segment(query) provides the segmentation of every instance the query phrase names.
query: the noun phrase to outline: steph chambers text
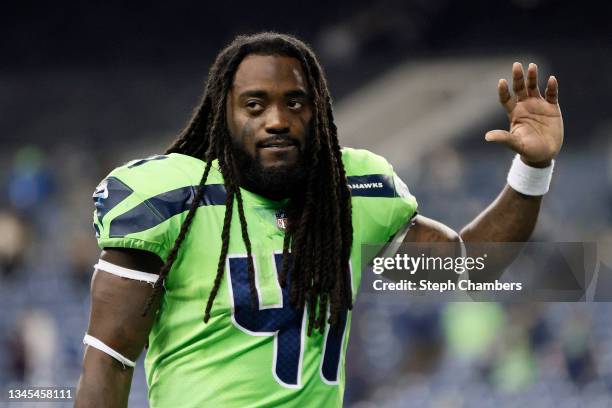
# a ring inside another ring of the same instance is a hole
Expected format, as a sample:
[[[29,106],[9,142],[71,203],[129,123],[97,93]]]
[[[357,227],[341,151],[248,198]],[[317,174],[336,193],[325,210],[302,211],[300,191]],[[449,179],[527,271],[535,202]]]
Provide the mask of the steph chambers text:
[[[451,280],[444,282],[434,282],[423,279],[418,281],[402,280],[395,282],[389,282],[381,279],[373,280],[373,289],[376,291],[435,291],[439,292],[456,291],[521,291],[523,288],[521,282],[501,282],[498,280],[491,282],[473,282],[469,280],[460,280],[456,282]]]

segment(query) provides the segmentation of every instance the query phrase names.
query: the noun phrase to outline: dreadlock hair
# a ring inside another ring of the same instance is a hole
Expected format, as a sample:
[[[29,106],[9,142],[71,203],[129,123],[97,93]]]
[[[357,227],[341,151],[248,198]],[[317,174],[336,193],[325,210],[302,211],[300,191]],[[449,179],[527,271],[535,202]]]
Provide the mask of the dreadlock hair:
[[[214,284],[207,302],[203,320],[207,322],[224,273],[225,260],[228,252],[232,214],[235,200],[237,206],[242,235],[248,256],[248,273],[252,305],[256,309],[258,304],[251,244],[248,233],[241,192],[235,172],[235,160],[226,120],[226,102],[239,64],[248,55],[278,55],[296,58],[300,63],[307,80],[313,111],[311,127],[311,156],[307,159],[310,164],[307,170],[306,187],[298,199],[292,199],[287,210],[288,219],[283,248],[283,261],[279,279],[282,287],[286,287],[287,277],[290,273],[290,304],[298,310],[309,307],[308,335],[314,329],[324,332],[326,319],[334,329],[344,324],[346,311],[352,308],[352,296],[349,259],[352,242],[351,200],[332,112],[331,98],[322,69],[312,50],[304,43],[292,36],[270,32],[255,34],[239,36],[220,52],[210,70],[203,96],[190,121],[166,152],[185,154],[202,160],[207,164],[179,233],[155,284],[144,311],[144,316],[161,290],[204,194],[204,187],[214,159],[218,160],[219,169],[222,174],[226,191],[225,213],[221,237],[222,243]]]

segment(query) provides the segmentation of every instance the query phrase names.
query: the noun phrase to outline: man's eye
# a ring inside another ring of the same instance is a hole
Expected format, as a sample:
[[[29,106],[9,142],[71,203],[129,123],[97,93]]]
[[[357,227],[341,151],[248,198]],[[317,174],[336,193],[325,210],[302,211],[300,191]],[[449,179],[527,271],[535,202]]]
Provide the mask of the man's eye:
[[[288,103],[288,107],[292,109],[300,109],[303,105],[301,102],[297,101],[289,101]]]
[[[250,101],[246,103],[246,106],[249,110],[254,111],[259,111],[263,109],[263,107],[260,102],[254,101]]]

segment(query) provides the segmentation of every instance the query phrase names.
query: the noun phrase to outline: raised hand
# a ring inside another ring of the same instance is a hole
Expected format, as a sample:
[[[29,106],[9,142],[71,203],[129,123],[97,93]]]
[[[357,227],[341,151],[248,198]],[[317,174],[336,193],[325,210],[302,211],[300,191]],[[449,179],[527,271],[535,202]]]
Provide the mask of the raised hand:
[[[512,79],[514,96],[510,93],[508,83],[505,79],[500,79],[498,86],[499,101],[507,111],[510,124],[510,131],[500,130],[493,130],[486,133],[485,137],[486,141],[500,142],[520,154],[523,162],[534,167],[546,167],[558,153],[563,143],[563,123],[560,108],[558,102],[558,82],[554,76],[549,76],[544,98],[539,92],[537,77],[537,65],[530,63],[527,72],[527,77],[525,81],[522,64],[515,62],[512,68]]]

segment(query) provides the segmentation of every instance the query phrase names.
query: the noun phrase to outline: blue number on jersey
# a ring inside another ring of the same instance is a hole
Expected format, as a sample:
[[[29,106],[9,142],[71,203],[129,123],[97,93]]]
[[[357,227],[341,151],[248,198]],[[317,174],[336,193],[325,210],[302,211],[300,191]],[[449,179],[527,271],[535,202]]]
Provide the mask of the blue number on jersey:
[[[248,265],[246,256],[228,257],[233,305],[233,318],[235,325],[249,334],[256,336],[275,336],[275,343],[273,361],[275,366],[273,371],[276,379],[281,385],[292,388],[301,387],[300,374],[305,332],[306,312],[295,310],[289,303],[290,273],[285,288],[282,288],[282,302],[281,307],[271,307],[263,309],[259,306],[258,310],[252,310],[251,305],[251,298],[248,280]],[[321,373],[325,381],[329,383],[337,383],[343,336],[346,326],[341,330],[329,329],[326,334],[324,354],[321,366]],[[282,267],[282,254],[274,254],[277,275]]]

